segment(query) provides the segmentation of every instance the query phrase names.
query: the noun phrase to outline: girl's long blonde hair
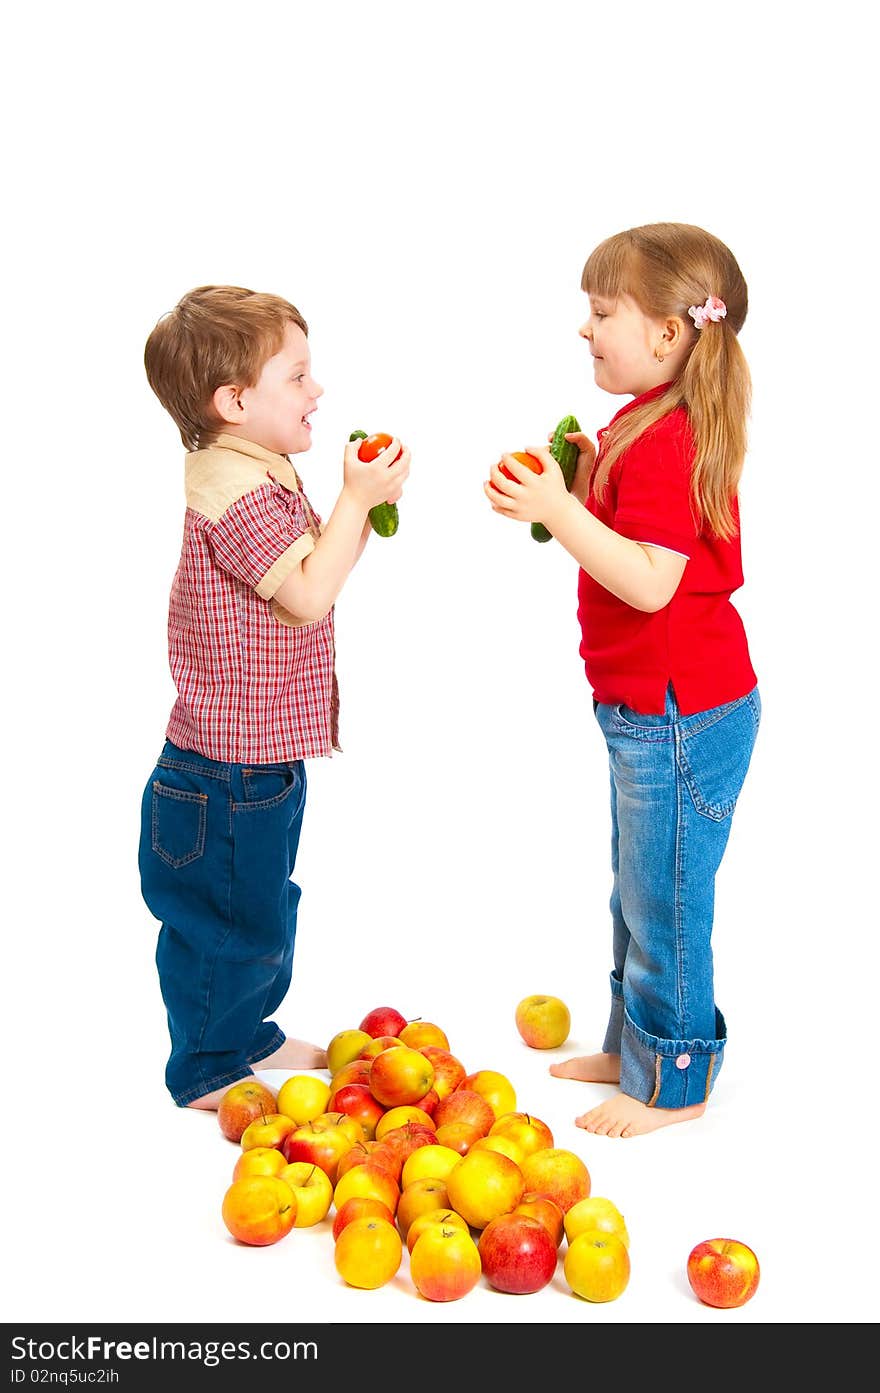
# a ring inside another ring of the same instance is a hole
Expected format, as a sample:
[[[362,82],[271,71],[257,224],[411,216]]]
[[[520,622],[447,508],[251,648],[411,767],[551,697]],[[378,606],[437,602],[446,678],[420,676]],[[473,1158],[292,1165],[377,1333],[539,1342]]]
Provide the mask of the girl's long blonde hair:
[[[593,493],[602,498],[611,466],[639,435],[678,406],[686,407],[695,444],[690,494],[696,525],[726,540],[736,533],[735,501],[747,446],[747,425],[751,395],[750,372],[737,338],[748,311],[748,288],[735,258],[724,243],[698,226],[676,223],[657,223],[630,229],[605,239],[590,255],[582,273],[582,289],[589,294],[615,300],[625,293],[651,318],[679,317],[691,328],[688,308],[703,305],[709,296],[721,297],[727,308],[726,317],[692,332],[692,346],[681,371],[664,394],[627,412],[604,436],[601,458],[593,484]]]

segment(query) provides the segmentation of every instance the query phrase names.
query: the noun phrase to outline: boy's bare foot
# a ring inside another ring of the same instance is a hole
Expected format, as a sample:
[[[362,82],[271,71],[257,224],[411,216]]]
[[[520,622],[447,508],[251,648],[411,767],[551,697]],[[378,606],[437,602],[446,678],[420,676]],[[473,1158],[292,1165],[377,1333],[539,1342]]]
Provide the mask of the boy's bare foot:
[[[328,1068],[326,1050],[309,1042],[287,1037],[279,1049],[264,1058],[254,1062],[252,1068],[260,1070],[292,1068],[312,1070]]]
[[[575,1057],[549,1066],[549,1073],[555,1077],[574,1079],[579,1081],[617,1084],[620,1080],[620,1054],[600,1053],[582,1057]]]
[[[188,1109],[199,1110],[217,1110],[219,1104],[225,1093],[237,1083],[246,1082],[253,1079],[253,1075],[247,1075],[242,1078],[200,1097],[185,1105]]]
[[[650,1107],[628,1095],[619,1092],[610,1099],[598,1105],[576,1119],[576,1125],[596,1135],[626,1138],[647,1133],[671,1124],[696,1119],[704,1114],[706,1107],[706,1102],[679,1109],[665,1109]]]

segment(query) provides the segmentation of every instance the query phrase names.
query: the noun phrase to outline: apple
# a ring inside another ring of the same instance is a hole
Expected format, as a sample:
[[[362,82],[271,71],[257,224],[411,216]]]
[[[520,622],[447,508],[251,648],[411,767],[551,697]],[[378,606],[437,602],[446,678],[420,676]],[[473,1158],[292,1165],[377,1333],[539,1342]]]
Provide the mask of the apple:
[[[366,1135],[365,1139],[369,1140],[375,1137],[377,1123],[386,1111],[385,1107],[377,1100],[366,1083],[351,1083],[338,1088],[330,1095],[329,1106],[330,1110],[343,1112],[359,1121],[363,1127]]]
[[[339,1160],[355,1144],[347,1134],[338,1127],[317,1127],[314,1121],[294,1129],[285,1139],[282,1146],[283,1154],[288,1162],[305,1161],[318,1165],[325,1170],[332,1184],[336,1183]]]
[[[687,1276],[692,1289],[701,1302],[716,1308],[735,1308],[743,1305],[756,1293],[760,1278],[760,1268],[756,1254],[749,1246],[738,1240],[727,1238],[701,1240],[691,1251],[687,1261]]]
[[[329,1087],[332,1092],[349,1083],[368,1083],[371,1061],[359,1057],[343,1065],[332,1075]]]
[[[401,1185],[404,1190],[417,1179],[431,1179],[446,1180],[450,1173],[463,1159],[457,1150],[431,1142],[412,1151],[404,1163],[401,1176]]]
[[[437,1139],[436,1129],[414,1121],[392,1129],[383,1135],[378,1141],[399,1159],[400,1168],[413,1151],[427,1145],[436,1143]]]
[[[507,1156],[520,1166],[525,1154],[517,1141],[504,1134],[490,1134],[477,1139],[473,1144],[473,1148],[477,1150],[486,1150],[498,1152]]]
[[[581,1233],[589,1229],[596,1231],[615,1233],[629,1248],[629,1235],[624,1218],[617,1206],[609,1198],[591,1195],[573,1204],[564,1217],[564,1231],[569,1244]]]
[[[374,1038],[368,1036],[367,1041],[359,1053],[358,1058],[362,1060],[371,1060],[386,1049],[400,1044],[402,1042],[394,1035],[381,1035]]]
[[[354,1219],[343,1227],[334,1245],[334,1259],[336,1270],[348,1285],[363,1289],[377,1289],[395,1277],[401,1263],[403,1246],[400,1234],[394,1225],[381,1217],[364,1216]]]
[[[558,1249],[565,1235],[564,1214],[558,1204],[548,1196],[526,1191],[513,1212],[526,1214],[544,1224]]]
[[[434,1111],[433,1118],[437,1126],[450,1122],[464,1122],[475,1128],[480,1136],[486,1136],[495,1120],[495,1114],[492,1106],[483,1095],[476,1091],[461,1086],[439,1102]]]
[[[429,1117],[433,1119],[437,1105],[441,1101],[436,1089],[433,1085],[422,1098],[418,1102],[418,1107],[423,1111],[427,1113]]]
[[[308,1124],[316,1130],[339,1130],[353,1142],[368,1140],[364,1126],[360,1120],[349,1114],[339,1111],[334,1111],[319,1115]]]
[[[278,1092],[275,1111],[290,1116],[298,1126],[327,1111],[330,1097],[330,1085],[323,1079],[307,1074],[295,1074],[287,1078],[282,1084]]]
[[[442,1302],[460,1299],[474,1289],[481,1277],[481,1262],[477,1245],[467,1230],[451,1224],[429,1225],[415,1242],[410,1253],[410,1276],[420,1295],[431,1301]]]
[[[546,1147],[553,1147],[554,1143],[553,1133],[547,1123],[533,1115],[523,1112],[511,1112],[502,1115],[495,1121],[490,1129],[490,1135],[507,1135],[518,1143],[524,1155],[529,1155]]]
[[[402,1190],[400,1196],[395,1217],[401,1232],[405,1237],[411,1224],[418,1215],[434,1209],[450,1207],[447,1185],[444,1180],[432,1178],[424,1178],[416,1180]]]
[[[406,1026],[407,1020],[399,1011],[390,1006],[380,1006],[369,1011],[360,1023],[359,1028],[371,1036],[376,1037],[381,1035],[398,1036],[401,1029]]]
[[[327,1068],[332,1076],[336,1074],[340,1068],[349,1063],[358,1056],[362,1048],[367,1044],[371,1038],[365,1030],[350,1028],[339,1031],[333,1036],[326,1049],[327,1061]]]
[[[427,1045],[420,1047],[421,1051],[434,1067],[434,1088],[441,1100],[461,1084],[466,1075],[466,1068],[460,1059],[449,1051],[438,1046]]]
[[[418,1103],[433,1086],[434,1068],[421,1052],[405,1045],[398,1045],[384,1051],[372,1060],[369,1078],[369,1088],[375,1098],[386,1107]]]
[[[457,1227],[470,1234],[469,1227],[464,1219],[448,1206],[428,1210],[416,1216],[408,1226],[405,1237],[406,1248],[410,1254],[417,1239],[426,1228],[438,1225],[444,1225]]]
[[[565,1214],[579,1200],[589,1196],[591,1189],[591,1177],[587,1166],[577,1154],[566,1148],[544,1148],[523,1159],[521,1167],[526,1189],[548,1195],[557,1202]]]
[[[500,1291],[516,1294],[534,1293],[547,1285],[554,1275],[558,1259],[557,1246],[545,1225],[538,1220],[525,1214],[514,1211],[498,1216],[483,1228],[477,1243],[483,1271],[492,1287]]]
[[[295,1129],[297,1125],[289,1116],[279,1113],[273,1113],[257,1119],[248,1124],[241,1136],[240,1145],[243,1151],[258,1147],[281,1147],[287,1135]]]
[[[337,1165],[334,1180],[340,1179],[345,1172],[353,1166],[372,1159],[377,1146],[375,1141],[362,1140],[353,1143],[351,1147],[340,1156]]]
[[[240,1153],[233,1169],[232,1180],[238,1180],[248,1175],[259,1174],[278,1175],[288,1163],[280,1149],[273,1147],[256,1147]]]
[[[459,1088],[475,1091],[481,1094],[491,1105],[496,1119],[505,1113],[516,1110],[516,1097],[515,1090],[510,1080],[504,1075],[495,1070],[483,1069],[466,1075]]]
[[[278,1177],[269,1175],[250,1175],[232,1182],[224,1194],[221,1209],[223,1221],[230,1234],[239,1242],[253,1246],[267,1246],[273,1244],[286,1235],[294,1226],[296,1215],[296,1197],[290,1186]]]
[[[593,1230],[584,1230],[567,1246],[563,1261],[564,1277],[571,1290],[580,1297],[591,1302],[604,1302],[617,1299],[627,1287],[630,1275],[630,1260],[627,1247],[616,1234]]]
[[[278,1177],[290,1186],[296,1198],[296,1214],[294,1228],[312,1227],[323,1220],[329,1212],[333,1199],[333,1185],[325,1170],[316,1164],[302,1161],[295,1161],[288,1164]]]
[[[515,1208],[527,1188],[520,1167],[509,1157],[499,1152],[488,1150],[476,1150],[472,1147],[447,1174],[446,1181],[450,1204],[472,1228],[482,1229],[494,1218]]]
[[[420,1123],[432,1132],[436,1131],[436,1124],[433,1118],[417,1104],[409,1104],[387,1109],[377,1123],[375,1131],[376,1139],[380,1140],[389,1132],[403,1126],[407,1123]]]
[[[447,1035],[440,1026],[432,1022],[415,1020],[407,1023],[399,1033],[399,1039],[414,1048],[422,1048],[429,1045],[449,1050],[449,1041]]]
[[[380,1200],[396,1215],[400,1194],[400,1186],[387,1169],[372,1160],[368,1160],[347,1170],[336,1182],[333,1200],[337,1210],[349,1198],[354,1195],[369,1195]]]
[[[571,1023],[570,1010],[557,996],[534,994],[521,999],[515,1010],[515,1021],[518,1032],[528,1047],[536,1049],[550,1049],[559,1047],[568,1039]]]
[[[218,1124],[224,1137],[238,1143],[247,1126],[253,1121],[277,1112],[275,1091],[257,1079],[245,1079],[231,1086],[221,1097],[217,1111]]]
[[[400,1186],[401,1176],[404,1161],[404,1157],[401,1150],[395,1145],[393,1141],[386,1137],[379,1141],[375,1141],[370,1153],[370,1160],[386,1169]]]
[[[385,1204],[373,1196],[365,1195],[356,1195],[348,1198],[335,1213],[332,1224],[332,1235],[334,1244],[345,1225],[357,1218],[364,1217],[380,1217],[394,1225],[394,1216]]]
[[[442,1124],[436,1130],[435,1139],[438,1144],[456,1151],[461,1155],[465,1155],[474,1143],[481,1139],[481,1132],[471,1124],[461,1121],[455,1121]]]

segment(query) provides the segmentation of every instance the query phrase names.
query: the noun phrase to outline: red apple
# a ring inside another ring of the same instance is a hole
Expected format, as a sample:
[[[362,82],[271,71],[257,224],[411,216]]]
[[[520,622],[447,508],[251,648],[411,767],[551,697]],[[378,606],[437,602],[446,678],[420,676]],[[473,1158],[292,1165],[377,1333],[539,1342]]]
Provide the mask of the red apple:
[[[544,1224],[558,1249],[565,1234],[565,1216],[560,1206],[548,1196],[527,1190],[513,1212],[525,1214]]]
[[[528,1215],[514,1211],[494,1218],[482,1231],[478,1244],[483,1272],[495,1290],[517,1294],[537,1292],[553,1278],[557,1263],[557,1247],[544,1224]]]
[[[407,1019],[398,1010],[390,1006],[379,1006],[369,1011],[360,1023],[359,1028],[375,1038],[381,1035],[397,1036],[407,1023]]]
[[[480,1094],[462,1086],[440,1101],[434,1111],[433,1118],[438,1128],[446,1123],[461,1122],[466,1123],[475,1129],[479,1136],[486,1137],[495,1121],[495,1113],[490,1103]]]
[[[337,1127],[316,1128],[312,1122],[296,1128],[285,1137],[281,1149],[288,1162],[307,1161],[318,1165],[324,1170],[335,1185],[340,1158],[353,1147],[352,1139]]]
[[[231,1086],[220,1099],[217,1111],[218,1124],[224,1137],[238,1143],[245,1130],[251,1122],[278,1112],[276,1092],[256,1078],[243,1080]]]
[[[434,1069],[434,1087],[441,1100],[458,1087],[466,1076],[466,1068],[459,1058],[447,1050],[435,1045],[424,1045],[419,1047]]]
[[[357,1058],[362,1061],[369,1061],[386,1049],[400,1044],[401,1040],[397,1036],[383,1034],[369,1039],[362,1047]]]
[[[363,1126],[368,1140],[374,1138],[378,1121],[386,1111],[384,1107],[375,1097],[366,1083],[351,1083],[338,1088],[330,1097],[328,1104],[328,1111],[344,1112],[349,1116],[356,1118]]]
[[[691,1250],[687,1262],[687,1276],[694,1294],[705,1304],[718,1308],[733,1308],[743,1306],[756,1292],[760,1278],[759,1262],[753,1250],[741,1241],[727,1238],[702,1240]]]
[[[375,1098],[385,1107],[419,1103],[433,1085],[433,1067],[428,1059],[419,1051],[400,1044],[379,1054],[371,1062],[369,1088]]]
[[[576,1203],[591,1194],[591,1177],[587,1166],[577,1154],[565,1148],[545,1147],[524,1158],[521,1165],[526,1190],[545,1194],[554,1200],[565,1213]]]

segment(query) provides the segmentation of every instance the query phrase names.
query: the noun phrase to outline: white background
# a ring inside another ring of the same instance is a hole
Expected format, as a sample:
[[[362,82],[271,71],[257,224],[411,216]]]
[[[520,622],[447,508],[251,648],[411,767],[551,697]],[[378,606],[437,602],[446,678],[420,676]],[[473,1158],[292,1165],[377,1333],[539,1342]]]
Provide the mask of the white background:
[[[875,82],[863,5],[449,4],[154,3],[135,13],[105,3],[19,8],[5,43],[4,467],[6,491],[5,943],[5,1240],[9,1321],[843,1322],[876,1320],[876,761],[875,757],[876,255],[868,198],[876,150]],[[260,1251],[237,1248],[222,1229],[220,1205],[236,1153],[210,1117],[175,1110],[163,1088],[166,1030],[153,963],[156,927],[141,901],[136,866],[140,792],[159,750],[173,697],[165,650],[166,603],[183,527],[182,446],[142,373],[143,342],[156,319],[194,284],[232,282],[289,297],[308,319],[315,374],[325,387],[310,454],[297,460],[313,502],[326,516],[340,487],[342,447],[353,427],[398,433],[414,455],[396,539],[374,539],[336,606],[344,754],[313,764],[297,877],[303,889],[294,981],[281,1024],[323,1044],[379,1003],[440,1023],[468,1069],[497,1068],[625,1213],[632,1237],[633,1278],[617,1303],[591,1308],[557,1283],[525,1302],[479,1289],[448,1308],[420,1300],[405,1273],[374,1294],[347,1289],[336,1276],[327,1226]],[[751,446],[742,488],[746,585],[738,595],[764,700],[764,723],[717,887],[717,996],[731,1032],[724,1070],[704,1120],[628,1142],[588,1137],[572,1121],[608,1090],[548,1079],[548,1058],[523,1046],[512,1024],[517,1000],[537,990],[562,995],[573,1013],[568,1053],[599,1048],[607,1006],[609,865],[606,761],[578,654],[575,563],[490,512],[480,485],[497,453],[539,441],[569,411],[593,434],[623,402],[597,391],[577,329],[585,313],[580,268],[598,240],[629,225],[665,219],[700,223],[730,244],[748,280],[752,305],[741,339],[755,378]],[[739,1312],[711,1312],[690,1295],[683,1264],[695,1241],[720,1234],[750,1243],[763,1265],[759,1294]]]

